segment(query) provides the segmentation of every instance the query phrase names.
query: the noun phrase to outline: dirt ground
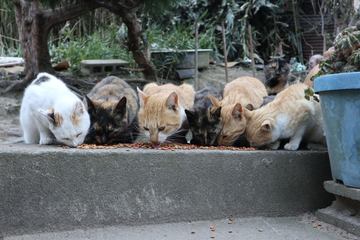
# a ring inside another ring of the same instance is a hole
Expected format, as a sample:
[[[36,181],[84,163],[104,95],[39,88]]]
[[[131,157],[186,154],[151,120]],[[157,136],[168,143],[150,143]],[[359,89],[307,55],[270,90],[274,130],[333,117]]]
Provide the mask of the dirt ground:
[[[0,143],[14,143],[22,141],[21,133],[21,129],[19,123],[19,111],[21,103],[22,93],[17,94],[13,94],[0,95]],[[206,86],[212,86],[216,87],[220,89],[225,85],[225,72],[223,67],[211,65],[208,69],[203,70],[199,72],[199,83],[200,89]],[[229,81],[241,76],[252,76],[251,70],[240,67],[233,67],[235,68],[230,68],[228,73],[229,77],[228,76]],[[263,81],[264,76],[263,73],[259,71],[256,76]],[[184,82],[193,83],[193,80],[187,80]]]

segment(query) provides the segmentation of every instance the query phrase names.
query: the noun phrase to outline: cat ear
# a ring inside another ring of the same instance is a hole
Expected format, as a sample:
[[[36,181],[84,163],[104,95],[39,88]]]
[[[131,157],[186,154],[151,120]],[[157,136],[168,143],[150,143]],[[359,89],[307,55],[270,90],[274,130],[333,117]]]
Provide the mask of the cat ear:
[[[246,106],[246,110],[247,109],[251,111],[255,110],[254,109],[254,106],[251,104],[249,104]]]
[[[168,97],[166,101],[166,105],[168,109],[175,111],[176,111],[176,110],[178,106],[178,94],[177,96],[176,92],[172,92]]]
[[[45,110],[43,109],[38,109],[38,113],[40,114],[41,118],[45,119],[46,120],[51,124],[55,125],[55,116],[54,109]]]
[[[83,102],[86,109],[90,112],[94,110],[95,109],[94,104],[91,100],[86,94],[83,99]]]
[[[127,98],[125,96],[121,98],[116,106],[114,110],[115,113],[119,114],[124,115],[126,111]]]
[[[80,102],[76,102],[73,112],[73,114],[76,114],[77,116],[81,115],[85,112],[84,105],[83,106],[82,102],[78,101]]]
[[[193,112],[189,110],[185,109],[185,113],[189,122],[192,120],[193,120],[194,116],[194,112]]]
[[[241,119],[242,117],[243,111],[242,107],[240,103],[236,103],[232,111],[232,116],[236,119]]]
[[[220,107],[221,105],[220,101],[215,97],[211,95],[206,96],[208,97],[214,107]]]
[[[144,105],[145,105],[148,98],[148,96],[142,91],[137,87],[137,90],[139,99],[140,107],[144,107]]]
[[[221,107],[217,107],[215,110],[211,111],[210,110],[211,116],[212,118],[217,119],[221,117]]]
[[[261,130],[268,132],[270,132],[272,129],[271,122],[269,120],[265,120],[262,124],[261,126]]]

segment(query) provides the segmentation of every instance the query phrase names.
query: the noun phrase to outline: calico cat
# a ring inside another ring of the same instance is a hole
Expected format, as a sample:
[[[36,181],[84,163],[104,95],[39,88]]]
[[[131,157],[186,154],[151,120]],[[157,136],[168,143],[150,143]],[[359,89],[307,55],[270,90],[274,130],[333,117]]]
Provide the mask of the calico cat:
[[[265,81],[265,85],[269,95],[277,94],[285,88],[287,88],[290,71],[290,66],[284,58],[278,57],[270,60],[264,67]]]
[[[240,77],[225,85],[224,92],[224,98],[220,101],[214,97],[210,96],[213,106],[213,111],[217,108],[221,107],[221,117],[222,129],[217,140],[219,145],[233,145],[240,136],[244,133],[246,126],[246,119],[243,115],[245,107],[250,110],[259,108],[263,104],[263,100],[267,93],[265,86],[260,80],[252,77]]]
[[[72,92],[66,86],[62,81],[54,76],[47,73],[39,73],[34,81],[26,88],[22,102],[20,112],[20,122],[23,133],[25,143],[30,144],[52,144],[61,143],[73,147],[83,143],[85,137],[88,131],[90,124],[89,116],[82,101]]]
[[[94,86],[93,88],[86,97],[86,102],[90,116],[91,126],[88,134],[85,140],[86,143],[103,144],[130,143],[134,141],[137,135],[137,112],[139,108],[137,93],[123,80],[114,76],[110,76],[105,78]]]
[[[297,150],[301,141],[323,143],[324,141],[324,135],[322,125],[322,121],[320,108],[320,104],[314,100],[306,100],[304,90],[308,88],[307,84],[299,83],[290,86],[277,95],[274,100],[263,107],[253,111],[249,111],[245,110],[245,117],[247,118],[246,137],[252,146],[263,146],[268,145],[273,149],[277,149],[280,145],[280,140],[285,139],[290,139],[288,143],[285,144],[284,149],[289,150]]]
[[[188,122],[192,137],[190,143],[198,145],[207,145],[212,146],[217,144],[217,138],[221,130],[221,123],[220,119],[221,107],[211,111],[212,104],[208,96],[211,95],[217,98],[222,99],[221,92],[214,88],[210,87],[206,87],[196,92],[195,96],[194,107],[190,110],[185,110]]]
[[[145,135],[149,139],[152,144],[157,145],[166,141],[173,142],[187,142],[185,136],[188,130],[186,118],[185,109],[189,109],[193,106],[195,93],[193,87],[188,84],[183,84],[179,86],[171,84],[167,84],[160,86],[154,83],[146,84],[142,92],[139,88],[138,92],[140,103],[140,108],[138,114],[139,124],[139,128]]]

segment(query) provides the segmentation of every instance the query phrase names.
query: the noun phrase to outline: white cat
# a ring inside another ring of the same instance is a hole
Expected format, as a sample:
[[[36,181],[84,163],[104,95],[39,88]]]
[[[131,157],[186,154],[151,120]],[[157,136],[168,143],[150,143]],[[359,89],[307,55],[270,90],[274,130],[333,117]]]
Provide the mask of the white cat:
[[[74,93],[69,90],[63,82],[54,76],[47,73],[39,73],[36,79],[26,88],[22,102],[20,113],[20,122],[23,132],[25,144],[53,144],[57,142],[73,147],[83,143],[85,137],[88,131],[90,124],[90,119],[83,103]]]

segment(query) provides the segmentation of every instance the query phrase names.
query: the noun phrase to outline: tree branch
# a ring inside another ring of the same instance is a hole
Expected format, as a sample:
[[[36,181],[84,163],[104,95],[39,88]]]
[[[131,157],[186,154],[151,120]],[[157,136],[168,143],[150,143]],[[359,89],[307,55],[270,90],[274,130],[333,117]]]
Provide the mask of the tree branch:
[[[54,9],[43,10],[43,13],[44,17],[48,19],[48,24],[50,27],[57,24],[70,20],[88,12],[100,7],[100,6],[92,1],[86,1],[84,0],[79,3],[75,5],[70,5]]]

